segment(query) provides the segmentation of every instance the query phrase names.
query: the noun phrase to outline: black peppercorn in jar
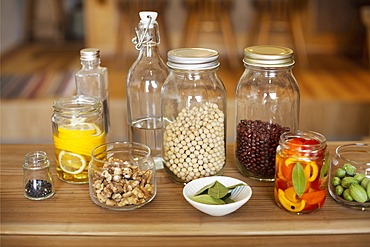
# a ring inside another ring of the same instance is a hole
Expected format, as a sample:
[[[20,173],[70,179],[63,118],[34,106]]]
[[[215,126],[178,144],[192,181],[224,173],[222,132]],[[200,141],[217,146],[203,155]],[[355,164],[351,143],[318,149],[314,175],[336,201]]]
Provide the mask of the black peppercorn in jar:
[[[170,69],[170,73],[163,86],[161,94],[163,122],[163,152],[164,168],[171,179],[180,184],[184,184],[198,178],[222,174],[226,161],[226,92],[223,84],[216,72],[219,66],[218,57],[218,52],[210,49],[194,48],[174,49],[168,53],[168,65]]]
[[[294,63],[292,50],[288,48],[275,46],[253,46],[244,49],[244,61],[245,70],[238,83],[236,90],[236,133],[235,150],[236,164],[241,174],[252,179],[263,181],[274,181],[276,149],[279,143],[280,135],[285,132],[294,130],[298,128],[300,95],[299,87],[292,73],[292,69]]]
[[[30,152],[25,155],[25,160],[23,164],[24,178],[24,196],[29,199],[34,200],[41,200],[46,199],[52,196],[55,192],[53,184],[53,179],[49,169],[50,165],[50,161],[49,161],[46,153],[42,151],[33,151],[35,152]]]

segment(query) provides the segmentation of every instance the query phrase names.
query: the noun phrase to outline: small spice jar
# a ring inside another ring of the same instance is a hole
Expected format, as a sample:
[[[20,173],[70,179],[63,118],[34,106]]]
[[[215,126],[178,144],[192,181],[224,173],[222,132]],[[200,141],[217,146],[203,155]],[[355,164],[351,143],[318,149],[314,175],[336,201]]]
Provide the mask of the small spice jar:
[[[143,144],[131,142],[111,142],[96,147],[92,152],[92,159],[89,165],[89,181],[90,197],[94,203],[102,207],[114,210],[132,210],[143,206],[153,200],[156,194],[156,173],[154,160],[151,156],[151,151],[149,147]]]
[[[219,54],[215,50],[199,48],[183,48],[173,50],[168,53],[168,65],[170,69],[170,73],[163,86],[161,91],[163,126],[163,152],[164,166],[165,170],[171,179],[180,184],[185,184],[197,178],[222,174],[226,161],[226,92],[223,84],[216,72],[219,66],[218,58]]]
[[[41,200],[46,199],[54,195],[55,191],[52,176],[49,169],[50,165],[50,161],[49,161],[46,153],[42,151],[34,151],[26,154],[25,156],[25,160],[23,164],[24,178],[24,196],[29,199],[34,200]]]
[[[279,145],[277,149],[276,160],[275,185],[274,194],[277,205],[282,208],[292,213],[299,214],[305,214],[313,212],[321,208],[325,202],[329,171],[329,164],[327,147],[325,137],[319,133],[311,131],[301,131],[297,131],[285,133],[281,135]]]
[[[300,95],[299,87],[292,73],[293,63],[293,51],[289,48],[273,46],[253,46],[244,49],[244,60],[245,70],[238,83],[236,90],[236,130],[235,153],[237,167],[241,174],[249,178],[261,181],[274,181],[276,147],[279,142],[279,138],[282,133],[294,130],[298,128]]]

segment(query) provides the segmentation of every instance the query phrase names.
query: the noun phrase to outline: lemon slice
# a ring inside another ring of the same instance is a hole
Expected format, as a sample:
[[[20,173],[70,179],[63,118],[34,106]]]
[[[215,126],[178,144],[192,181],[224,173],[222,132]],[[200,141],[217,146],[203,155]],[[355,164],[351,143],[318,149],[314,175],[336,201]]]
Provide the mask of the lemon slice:
[[[84,169],[86,165],[86,161],[83,156],[82,156],[78,154],[67,152],[62,150],[60,153],[58,158],[61,169],[65,172],[71,174],[77,174],[81,173]]]
[[[58,131],[60,135],[65,137],[72,136],[88,136],[97,134],[98,129],[100,131],[99,127],[92,123],[74,123],[76,124],[72,124],[62,125],[58,127]]]

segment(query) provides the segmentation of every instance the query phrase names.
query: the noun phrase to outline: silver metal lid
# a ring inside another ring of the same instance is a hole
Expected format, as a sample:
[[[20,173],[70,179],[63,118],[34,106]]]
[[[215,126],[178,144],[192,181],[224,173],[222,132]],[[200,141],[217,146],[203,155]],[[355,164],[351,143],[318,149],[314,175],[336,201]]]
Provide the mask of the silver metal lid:
[[[220,64],[218,60],[219,54],[216,50],[209,49],[203,48],[178,48],[180,49],[175,49],[168,52],[168,60],[167,64],[170,68],[174,69],[189,70],[201,70],[217,68]]]
[[[100,58],[100,50],[96,48],[85,48],[80,51],[80,59],[83,61],[90,61],[95,60]]]
[[[244,64],[265,67],[283,67],[290,66],[294,64],[293,50],[285,47],[275,46],[269,46],[254,46],[248,47],[244,49],[244,58],[243,60]]]

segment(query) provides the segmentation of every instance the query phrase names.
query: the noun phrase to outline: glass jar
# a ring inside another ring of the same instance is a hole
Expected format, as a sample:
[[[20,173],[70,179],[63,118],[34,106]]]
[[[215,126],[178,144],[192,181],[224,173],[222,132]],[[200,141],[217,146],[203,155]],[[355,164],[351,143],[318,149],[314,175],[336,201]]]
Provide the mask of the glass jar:
[[[92,152],[92,159],[89,166],[89,183],[90,197],[94,203],[105,208],[116,210],[132,210],[143,206],[153,200],[156,194],[156,177],[155,164],[150,152],[150,148],[143,144],[128,142],[113,142],[98,146]]]
[[[244,49],[244,60],[245,70],[238,83],[236,90],[236,130],[235,153],[237,167],[241,174],[249,178],[261,181],[274,181],[276,146],[277,148],[279,142],[279,138],[281,134],[288,131],[292,131],[298,128],[299,114],[300,94],[299,87],[292,73],[292,69],[294,63],[292,50],[288,48],[272,46],[254,46]]]
[[[370,187],[370,144],[364,143],[352,143],[339,146],[336,149],[330,165],[330,180],[329,190],[330,194],[338,204],[342,205],[349,208],[362,211],[366,211],[370,210],[370,197],[366,202],[366,191],[369,195]],[[355,189],[360,196],[354,197],[352,194]],[[357,188],[350,188],[352,183],[358,184]],[[364,189],[362,190],[359,186],[360,186]]]
[[[70,183],[88,183],[88,163],[91,159],[91,151],[99,145],[105,143],[105,137],[104,124],[100,100],[95,97],[79,95],[77,96],[69,96],[58,99],[54,103],[54,113],[52,117],[52,124],[57,175],[63,181]]]
[[[328,153],[325,137],[319,133],[311,131],[298,131],[288,132],[281,135],[279,145],[276,152],[276,163],[275,182],[274,197],[278,206],[292,213],[299,214],[305,214],[313,212],[321,208],[325,202],[328,179],[329,167]]]
[[[164,168],[171,179],[180,184],[184,184],[197,178],[222,174],[226,159],[226,96],[225,87],[216,72],[219,66],[218,58],[219,54],[216,50],[197,48],[184,48],[172,50],[168,54],[168,65],[170,69],[170,73],[166,80],[161,93],[163,122],[163,150]]]
[[[46,199],[54,195],[55,191],[53,180],[52,176],[49,169],[50,165],[50,161],[49,161],[46,153],[42,151],[33,151],[35,152],[30,152],[25,155],[25,160],[23,164],[24,178],[24,196],[29,199],[34,200],[41,200]]]

